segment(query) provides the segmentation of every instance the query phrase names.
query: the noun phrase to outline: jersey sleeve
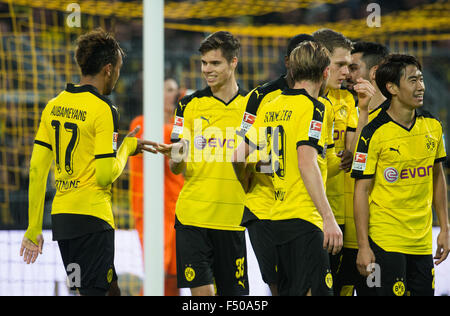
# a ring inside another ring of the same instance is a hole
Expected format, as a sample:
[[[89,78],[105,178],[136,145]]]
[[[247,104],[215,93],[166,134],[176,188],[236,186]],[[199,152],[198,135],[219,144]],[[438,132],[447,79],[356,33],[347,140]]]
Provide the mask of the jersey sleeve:
[[[326,116],[325,107],[322,103],[318,101],[314,102],[315,101],[306,100],[311,104],[306,104],[303,106],[308,106],[310,110],[308,111],[306,115],[302,117],[298,117],[297,127],[296,144],[297,148],[300,146],[307,145],[311,146],[317,149],[319,154],[322,154],[326,137],[327,139],[326,128]]]
[[[102,158],[115,157],[116,155],[118,139],[118,114],[117,110],[114,106],[107,104],[101,108],[94,122],[95,136],[95,147],[94,154],[96,159]]]
[[[41,146],[48,148],[50,150],[52,150],[52,147],[50,138],[48,134],[48,131],[46,121],[46,114],[45,109],[42,114],[41,119],[39,126],[38,131],[36,135],[34,143]]]
[[[438,162],[446,161],[447,157],[445,146],[445,139],[444,135],[442,131],[442,125],[441,128],[441,132],[442,134],[440,138],[439,138],[440,140],[438,144],[435,160],[435,163]]]
[[[359,179],[372,178],[376,171],[377,164],[380,152],[380,148],[378,140],[376,138],[377,134],[375,134],[369,126],[363,127],[363,129],[359,138],[356,151],[354,154],[351,177]]]
[[[245,142],[251,146],[259,150],[260,150],[266,147],[267,143],[266,142],[266,129],[264,125],[264,121],[263,114],[262,116],[261,114],[256,117],[254,122],[251,126],[246,133],[244,137],[245,138]]]
[[[349,110],[350,110],[347,121],[347,128],[346,130],[350,132],[355,132],[357,128],[358,122],[358,109],[355,105],[355,102],[350,100],[349,103],[350,103],[350,107]]]
[[[244,113],[243,117],[241,121],[241,124],[237,132],[238,136],[244,137],[245,135],[250,129],[256,120],[256,115],[260,104],[262,100],[262,94],[258,93],[258,88],[254,88],[250,93],[248,93],[243,102],[246,104],[246,109]]]
[[[191,99],[193,98],[189,96],[185,97],[179,102],[175,111],[174,120],[171,136],[171,142],[177,142],[183,139],[190,140],[190,135],[193,131],[192,132],[193,125],[191,112],[195,100]]]

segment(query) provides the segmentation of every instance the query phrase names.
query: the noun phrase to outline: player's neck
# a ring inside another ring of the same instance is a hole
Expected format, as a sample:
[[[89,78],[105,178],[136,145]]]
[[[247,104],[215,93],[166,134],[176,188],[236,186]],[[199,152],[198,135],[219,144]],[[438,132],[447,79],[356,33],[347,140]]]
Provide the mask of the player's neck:
[[[292,87],[295,89],[302,89],[306,90],[308,94],[312,97],[318,100],[320,88],[321,84],[310,81],[302,81],[300,82],[295,82],[294,86]]]
[[[105,84],[104,80],[100,78],[98,77],[100,76],[82,76],[79,84],[81,86],[85,85],[89,85],[93,86],[97,89],[99,93],[103,95],[104,94]]]
[[[409,129],[412,125],[415,119],[415,109],[414,107],[405,105],[397,100],[398,99],[392,99],[391,104],[387,112],[392,119],[399,124]]]
[[[386,99],[379,89],[377,89],[375,94],[374,95],[371,99],[369,103],[368,108],[369,112],[375,109],[383,103]]]
[[[222,85],[218,86],[215,86],[211,87],[212,94],[217,98],[221,100],[226,103],[230,102],[236,95],[239,90],[239,86],[233,76],[232,78]]]

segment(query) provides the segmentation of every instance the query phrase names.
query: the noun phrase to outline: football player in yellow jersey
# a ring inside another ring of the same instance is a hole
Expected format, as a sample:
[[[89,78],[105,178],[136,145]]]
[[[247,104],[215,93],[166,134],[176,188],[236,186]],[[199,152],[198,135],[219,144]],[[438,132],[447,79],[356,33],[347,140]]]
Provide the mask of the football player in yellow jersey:
[[[176,206],[176,243],[178,286],[190,288],[192,295],[215,295],[214,284],[218,295],[247,295],[249,291],[246,254],[245,228],[240,225],[244,208],[245,192],[236,177],[230,161],[237,142],[236,129],[240,125],[245,109],[245,93],[238,85],[235,78],[235,70],[237,66],[240,43],[231,33],[221,31],[212,34],[203,41],[199,49],[201,54],[202,72],[208,87],[183,98],[177,107],[172,137],[173,144],[160,144],[158,150],[169,157],[171,170],[175,173],[185,172],[185,181]]]
[[[275,241],[278,259],[278,290],[280,295],[332,295],[333,284],[327,251],[337,254],[342,246],[342,232],[337,224],[325,193],[326,164],[319,164],[319,155],[324,156],[324,146],[327,133],[326,108],[317,98],[326,85],[326,81],[329,75],[328,68],[329,62],[328,51],[318,43],[308,41],[302,43],[293,50],[289,60],[290,74],[295,83],[293,87],[285,89],[280,96],[262,106],[256,121],[235,153],[233,159],[233,166],[239,180],[245,181],[246,158],[257,148],[268,152],[271,158],[272,178],[274,189],[274,203],[270,212],[270,225]]]
[[[422,110],[425,87],[420,63],[412,56],[395,54],[388,57],[379,67],[376,73],[376,82],[383,94],[390,102],[390,106],[384,109],[362,130],[352,168],[352,176],[356,178],[354,202],[354,212],[358,243],[357,268],[362,275],[366,276],[373,272],[375,281],[371,279],[378,295],[400,296],[407,295],[434,296],[434,270],[432,250],[432,206],[434,206],[441,229],[437,239],[436,266],[448,257],[450,238],[448,220],[447,186],[442,161],[446,161],[442,124],[428,113]]]
[[[242,221],[242,225],[247,227],[248,234],[259,265],[263,280],[270,287],[272,295],[277,295],[276,250],[271,230],[269,229],[270,211],[274,201],[274,191],[271,176],[271,167],[265,173],[264,168],[259,159],[254,159],[260,161],[256,164],[248,164],[249,181],[246,193],[245,207]],[[256,88],[249,93],[246,109],[241,124],[239,133],[242,137],[249,130],[263,105],[273,100],[281,94],[283,90],[293,86],[292,80],[287,74],[281,76],[277,79]],[[326,112],[330,117],[328,121],[329,125],[327,129],[332,134],[327,137],[326,145],[327,163],[331,163],[332,157],[336,157],[335,164],[335,171],[339,168],[340,159],[335,155],[332,131],[332,126],[334,121],[331,110]],[[301,43],[305,41],[314,41],[313,36],[306,34],[298,34],[290,39],[287,47],[286,54],[284,59],[286,68],[289,72],[289,56],[293,49]],[[322,103],[328,102],[326,106],[330,106],[329,102],[323,98]]]
[[[114,265],[114,222],[111,204],[111,185],[121,173],[129,156],[145,150],[156,152],[144,145],[157,146],[154,142],[135,139],[136,130],[129,134],[124,140],[121,146],[117,149],[118,125],[118,111],[107,97],[112,91],[119,77],[122,64],[123,52],[118,43],[112,36],[100,28],[79,37],[77,42],[76,59],[82,73],[79,85],[68,84],[66,89],[48,103],[43,112],[35,140],[30,165],[29,200],[29,225],[22,242],[20,253],[27,263],[34,262],[42,251],[43,241],[42,232],[43,212],[47,178],[52,162],[55,161],[55,179],[56,193],[52,206],[52,223],[53,239],[58,241],[64,266],[71,278],[71,287],[78,289],[81,295],[120,295]]]
[[[320,29],[312,34],[315,40],[320,43],[328,49],[330,53],[330,76],[325,93],[326,98],[331,102],[334,112],[334,134],[335,152],[343,152],[343,160],[351,162],[352,154],[352,150],[351,146],[358,123],[357,111],[353,95],[348,90],[340,88],[349,73],[348,66],[351,62],[351,53],[352,45],[351,41],[342,34],[329,29]],[[341,230],[345,232],[345,176],[345,170],[340,170],[335,176],[328,179],[326,190],[329,201]],[[339,267],[341,256],[341,252],[338,255],[330,257],[333,276],[335,275]],[[347,167],[350,168],[351,164],[346,163]]]
[[[349,66],[349,73],[346,80],[346,86],[357,98],[357,92],[355,88],[362,79],[368,80],[375,90],[375,92],[368,105],[368,111],[359,111],[358,125],[356,133],[358,137],[363,127],[377,115],[383,106],[387,106],[389,104],[378,88],[375,81],[375,75],[377,67],[388,54],[388,49],[381,44],[369,42],[354,42],[351,58],[352,60]],[[374,289],[371,289],[366,286],[366,280],[358,272],[355,265],[357,252],[356,230],[353,217],[353,197],[354,179],[349,179],[349,184],[345,192],[345,220],[344,243],[342,262],[336,277],[335,289],[338,294],[346,296],[353,295],[356,290],[357,296],[363,296],[372,295]],[[354,141],[357,142],[356,136]],[[356,147],[355,143],[352,147]]]

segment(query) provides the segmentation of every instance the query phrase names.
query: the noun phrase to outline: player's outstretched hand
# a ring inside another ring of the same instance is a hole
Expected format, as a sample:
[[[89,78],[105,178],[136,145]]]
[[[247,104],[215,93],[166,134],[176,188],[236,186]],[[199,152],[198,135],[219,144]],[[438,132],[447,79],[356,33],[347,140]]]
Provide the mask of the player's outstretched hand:
[[[43,253],[42,251],[44,242],[44,239],[42,234],[41,234],[37,236],[37,240],[38,244],[37,245],[25,236],[24,237],[22,241],[20,252],[20,256],[24,256],[24,262],[28,263],[26,264],[34,263],[39,255]]]
[[[157,150],[155,149],[158,145],[158,143],[148,140],[146,140],[138,138],[137,141],[137,146],[136,150],[133,154],[132,156],[140,153],[145,152],[143,151],[154,153],[152,154],[157,154]],[[129,133],[126,137],[135,137],[139,131],[141,127],[137,126],[134,130]]]
[[[185,143],[182,139],[181,141],[176,143],[170,144],[165,144],[161,143],[156,146],[155,149],[160,153],[166,156],[170,159],[174,160],[178,162],[182,161],[184,157],[187,152],[187,143]]]

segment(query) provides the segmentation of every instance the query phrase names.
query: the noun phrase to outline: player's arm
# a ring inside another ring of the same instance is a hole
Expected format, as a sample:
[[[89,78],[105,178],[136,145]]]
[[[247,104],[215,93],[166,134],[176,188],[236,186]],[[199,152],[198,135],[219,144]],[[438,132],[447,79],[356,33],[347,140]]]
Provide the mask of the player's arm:
[[[42,254],[43,241],[42,231],[45,197],[47,179],[53,158],[51,146],[45,143],[40,144],[39,141],[35,143],[30,163],[29,182],[29,224],[23,239],[19,255],[24,256],[24,261],[28,263],[34,263],[36,260],[39,254]]]
[[[323,245],[330,253],[335,254],[339,252],[343,245],[343,240],[342,233],[336,221],[331,208],[327,199],[321,173],[317,161],[317,155],[318,153],[316,148],[308,145],[302,145],[297,147],[298,167],[305,186],[313,202],[320,214],[323,220],[324,243]]]
[[[255,150],[255,146],[251,145],[246,141],[242,141],[240,145],[236,149],[233,154],[232,161],[233,168],[237,178],[241,184],[246,193],[248,189],[249,179],[251,175],[251,168],[248,168],[247,157]]]
[[[367,269],[368,265],[375,262],[375,257],[370,247],[368,234],[369,220],[369,194],[373,184],[373,178],[366,179],[356,179],[355,183],[354,202],[354,218],[357,235],[358,249],[357,261],[356,262],[357,268],[360,274],[367,277],[370,273]]]
[[[448,257],[450,244],[449,226],[448,215],[448,209],[447,186],[445,176],[444,169],[441,162],[435,162],[433,169],[433,204],[439,221],[440,227],[440,232],[437,238],[437,248],[436,253],[434,259],[438,260],[434,263],[437,265],[444,261]]]
[[[362,130],[368,123],[369,111],[368,107],[371,99],[376,92],[375,88],[371,84],[369,81],[359,78],[354,88],[358,95],[358,107],[359,111],[358,120],[356,131],[352,134],[348,140],[348,147],[351,153],[354,153],[360,134]]]
[[[138,126],[125,137],[115,156],[111,155],[111,157],[97,157],[96,162],[96,179],[99,186],[105,187],[113,183],[121,174],[127,162],[129,156],[135,155],[144,151],[156,153],[156,150],[149,146],[157,147],[157,143],[150,141],[139,139],[134,136],[140,131],[140,126]]]
[[[169,167],[172,172],[176,175],[180,174],[185,172],[187,164],[186,163],[189,151],[189,142],[185,139],[181,139],[177,142],[172,144],[157,144],[156,149],[158,152],[168,157],[169,159]]]

